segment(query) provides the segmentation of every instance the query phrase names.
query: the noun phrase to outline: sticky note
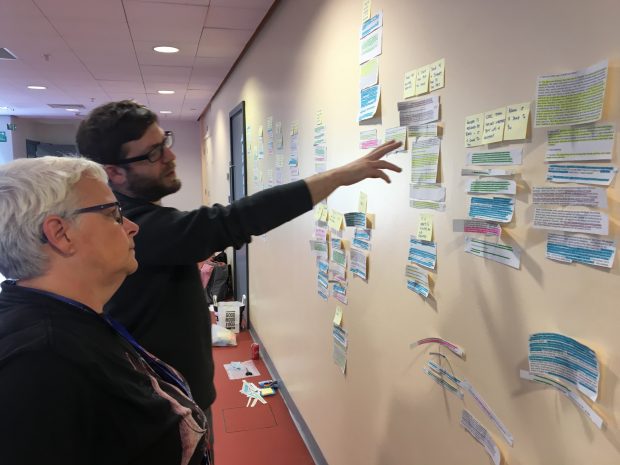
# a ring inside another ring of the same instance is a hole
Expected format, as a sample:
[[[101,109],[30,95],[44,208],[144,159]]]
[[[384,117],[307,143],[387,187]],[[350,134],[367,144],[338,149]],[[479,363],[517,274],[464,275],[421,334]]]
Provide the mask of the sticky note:
[[[432,241],[433,225],[433,219],[431,214],[420,214],[420,221],[418,227],[417,235],[417,239],[427,241]]]
[[[340,326],[342,322],[342,318],[343,314],[342,309],[339,305],[336,309],[336,310],[333,321],[334,325],[339,326]]]
[[[344,218],[343,214],[338,212],[334,210],[330,210],[329,215],[328,224],[330,228],[336,230],[340,230],[342,224],[344,220]]]
[[[407,99],[408,98],[415,96],[416,69],[414,69],[405,73],[404,79],[403,98]]]
[[[359,195],[358,208],[358,212],[366,213],[367,211],[367,202],[368,198],[366,193],[360,191]]]

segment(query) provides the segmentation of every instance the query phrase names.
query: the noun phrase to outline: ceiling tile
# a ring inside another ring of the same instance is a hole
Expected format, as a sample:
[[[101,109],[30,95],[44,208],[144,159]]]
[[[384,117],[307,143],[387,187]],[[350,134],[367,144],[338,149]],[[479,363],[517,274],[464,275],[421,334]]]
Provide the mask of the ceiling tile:
[[[223,29],[209,28],[205,28],[202,35],[199,46],[197,55],[200,57],[238,57],[249,39],[252,35],[254,31],[242,30]]]
[[[159,82],[164,81],[172,83],[185,84],[189,83],[190,76],[192,71],[192,67],[161,66],[150,66],[141,66],[142,75],[145,82]]]
[[[223,6],[233,8],[263,8],[266,12],[274,2],[274,0],[211,0],[210,5],[213,6]]]
[[[165,0],[166,3],[182,4],[189,5],[195,5],[208,6],[211,0]],[[130,3],[135,1],[139,1],[145,3],[161,3],[163,0],[128,0],[127,3]]]
[[[133,80],[129,80],[125,81],[121,80],[113,81],[115,80],[98,80],[97,82],[102,89],[108,93],[112,94],[120,92],[140,93],[144,93],[144,88],[141,83]]]
[[[159,45],[172,45],[176,42],[195,42],[199,40],[208,7],[182,4],[157,3],[137,1],[125,3],[127,18],[133,39],[144,41],[159,41]]]
[[[134,100],[139,103],[143,104],[148,104],[147,94],[142,93],[134,92],[136,93],[128,92],[117,92],[109,95],[110,101],[129,100]]]
[[[86,0],[35,0],[36,5],[41,9],[46,17],[53,21],[59,19],[72,20],[77,24],[80,22],[90,20],[98,20],[102,22],[115,21],[124,21],[124,16],[122,2],[118,1]]]
[[[237,29],[255,30],[267,12],[263,9],[234,8],[213,6],[209,8],[205,25],[208,28]]]

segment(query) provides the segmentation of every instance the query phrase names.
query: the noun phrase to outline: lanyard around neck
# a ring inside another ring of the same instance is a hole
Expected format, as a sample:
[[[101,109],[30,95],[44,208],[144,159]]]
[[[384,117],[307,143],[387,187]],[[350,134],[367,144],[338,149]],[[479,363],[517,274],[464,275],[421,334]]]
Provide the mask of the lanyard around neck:
[[[106,314],[101,315],[91,308],[73,299],[48,291],[32,288],[19,286],[21,289],[39,294],[44,295],[72,306],[82,311],[102,318],[107,324],[113,328],[116,333],[124,339],[135,349],[138,354],[161,379],[179,388],[189,399],[193,400],[189,387],[185,381],[166,364],[151,354],[138,343],[135,339],[123,325]],[[12,285],[16,285],[15,281],[7,283]]]

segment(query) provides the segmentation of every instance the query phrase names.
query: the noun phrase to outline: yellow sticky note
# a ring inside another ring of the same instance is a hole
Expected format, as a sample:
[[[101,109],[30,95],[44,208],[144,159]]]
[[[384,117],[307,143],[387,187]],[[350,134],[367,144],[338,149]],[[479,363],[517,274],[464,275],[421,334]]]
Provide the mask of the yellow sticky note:
[[[420,95],[428,92],[429,86],[430,70],[430,66],[428,65],[421,68],[417,69],[416,75],[415,86],[415,95]]]
[[[321,218],[325,205],[321,203],[320,203],[318,204],[317,204],[314,210],[314,219],[318,222]]]
[[[325,222],[327,222],[328,221],[329,211],[326,205],[323,204],[323,206],[321,214],[320,221]]]
[[[431,214],[420,214],[420,221],[418,226],[417,237],[418,240],[428,241],[432,241],[433,225],[433,218]]]
[[[263,126],[261,126],[263,125],[259,126],[258,132],[258,136],[260,137],[263,136]]]
[[[437,89],[444,87],[445,77],[444,70],[445,72],[445,59],[440,59],[430,65],[430,74],[429,91],[431,92]]]
[[[363,0],[362,7],[362,22],[364,22],[371,18],[371,0]]]
[[[379,61],[377,57],[368,61],[360,66],[360,88],[365,88],[377,84],[378,80]]]
[[[415,96],[416,70],[412,70],[405,73],[404,80],[403,98],[409,98]]]
[[[324,122],[323,115],[323,110],[318,110],[316,114],[315,125],[316,126],[322,126]]]
[[[334,325],[339,326],[341,325],[342,321],[343,314],[342,309],[339,305],[336,309],[336,310],[333,321]]]
[[[356,211],[366,213],[367,211],[367,202],[368,198],[366,193],[360,191],[359,196],[358,206],[358,210]]]
[[[506,107],[502,107],[491,111],[484,114],[484,124],[482,142],[484,144],[499,142],[503,140],[504,129],[506,116]]]
[[[527,136],[527,131],[530,112],[530,101],[518,104],[510,105],[506,108],[506,119],[503,138],[505,140],[516,140],[525,139]]]
[[[341,229],[341,226],[343,222],[344,218],[343,214],[338,212],[334,210],[330,210],[328,222],[329,227],[337,231]]]
[[[484,120],[484,114],[480,113],[480,114],[473,115],[466,117],[465,126],[465,147],[473,147],[477,146],[482,145],[482,136]]]

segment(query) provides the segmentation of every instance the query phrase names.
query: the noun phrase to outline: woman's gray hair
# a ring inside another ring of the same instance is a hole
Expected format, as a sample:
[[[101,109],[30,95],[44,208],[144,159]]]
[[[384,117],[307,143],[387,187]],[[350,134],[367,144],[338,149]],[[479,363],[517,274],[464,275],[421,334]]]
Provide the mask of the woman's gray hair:
[[[43,249],[44,245],[42,225],[47,216],[54,215],[68,218],[77,207],[79,200],[73,191],[73,187],[85,174],[106,183],[108,179],[104,169],[98,164],[84,158],[46,156],[32,159],[19,159],[0,166],[0,273],[10,279],[29,279],[44,275],[48,265],[48,258]]]

